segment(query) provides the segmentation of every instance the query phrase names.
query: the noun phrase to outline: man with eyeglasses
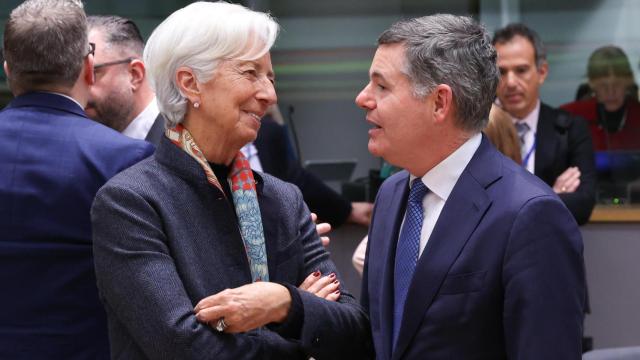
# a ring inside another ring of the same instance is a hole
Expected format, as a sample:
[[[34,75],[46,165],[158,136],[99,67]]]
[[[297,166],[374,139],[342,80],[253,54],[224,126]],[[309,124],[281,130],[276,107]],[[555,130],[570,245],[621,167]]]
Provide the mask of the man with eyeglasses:
[[[86,16],[80,1],[68,0],[27,0],[12,11],[5,25],[3,41],[5,58],[4,69],[14,98],[8,106],[0,112],[0,236],[0,281],[2,292],[0,299],[0,359],[109,359],[109,348],[106,317],[98,296],[93,264],[90,213],[90,207],[97,190],[112,176],[151,154],[154,146],[145,142],[131,139],[87,118],[83,110],[87,103],[89,90],[94,81],[94,46],[88,42]]]
[[[91,88],[89,100],[85,111],[89,117],[128,136],[133,138],[146,140],[154,144],[158,143],[164,131],[164,119],[160,114],[155,98],[155,94],[151,88],[146,77],[146,70],[142,58],[144,43],[138,28],[131,20],[116,16],[89,16],[88,20],[89,26],[89,41],[96,43],[95,66],[95,82]]]

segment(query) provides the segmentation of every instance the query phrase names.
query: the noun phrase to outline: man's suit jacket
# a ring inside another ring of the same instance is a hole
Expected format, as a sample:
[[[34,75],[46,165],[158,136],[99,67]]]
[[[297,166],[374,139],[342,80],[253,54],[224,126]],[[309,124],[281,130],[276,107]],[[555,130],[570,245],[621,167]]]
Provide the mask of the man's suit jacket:
[[[152,146],[142,141],[133,140],[87,118],[78,104],[63,96],[49,93],[29,93],[15,98],[0,114],[0,232],[0,280],[3,295],[0,302],[0,359],[108,359],[109,355],[106,318],[98,297],[93,267],[92,246],[89,210],[96,192],[112,176],[151,154]]]
[[[165,120],[162,114],[158,114],[152,126],[146,136],[144,140],[151,143],[155,146],[158,146],[161,138],[164,134],[165,130]]]
[[[417,265],[408,293],[396,351],[392,354],[393,295],[394,263],[396,245],[407,202],[409,174],[403,171],[393,176],[383,184],[376,200],[370,232],[363,282],[362,301],[369,313],[377,359],[580,359],[582,324],[585,294],[581,236],[575,221],[556,195],[537,178],[500,153],[483,137],[481,144],[457,182],[445,204]]]
[[[274,329],[265,328],[244,334],[231,335],[218,333],[206,324],[199,323],[193,313],[194,306],[202,299],[228,288],[235,288],[252,282],[249,265],[232,204],[219,190],[208,183],[204,171],[197,162],[165,137],[161,141],[154,155],[116,176],[99,191],[92,209],[95,261],[98,284],[108,316],[113,356],[130,359],[299,359],[306,353],[317,359],[359,358],[366,355],[370,344],[369,325],[363,310],[344,288],[339,302],[330,302],[302,290],[298,291],[302,301],[302,330],[297,332],[286,324]],[[268,175],[256,173],[257,190],[265,237],[270,281],[298,286],[308,275],[317,270],[325,274],[337,271],[321,243],[299,191],[293,186]]]
[[[536,134],[536,147],[534,173],[546,183],[552,187],[556,179],[568,168],[572,166],[577,166],[581,172],[580,185],[575,192],[560,194],[561,199],[574,216],[577,222],[581,225],[587,222],[595,204],[596,190],[596,174],[593,147],[586,121],[579,117],[573,116],[561,110],[554,109],[544,104],[541,104]]]
[[[326,185],[323,181],[311,173],[302,168],[293,155],[286,129],[268,117],[264,117],[258,135],[254,143],[256,147],[261,164],[265,172],[287,182],[293,183],[301,190],[304,200],[311,210],[317,214],[320,221],[328,222],[334,227],[338,227],[346,221],[351,212],[351,202]]]

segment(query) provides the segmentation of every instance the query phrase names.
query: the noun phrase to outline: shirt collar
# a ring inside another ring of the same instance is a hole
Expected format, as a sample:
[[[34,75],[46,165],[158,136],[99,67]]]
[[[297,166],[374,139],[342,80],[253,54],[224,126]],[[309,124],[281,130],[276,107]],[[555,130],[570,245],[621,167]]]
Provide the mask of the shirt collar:
[[[537,124],[539,116],[541,102],[538,98],[535,108],[527,115],[522,119],[516,118],[517,117],[512,117],[514,123],[519,122],[525,122],[529,127],[531,129],[535,132],[537,128]]]
[[[456,150],[424,175],[422,180],[429,190],[444,201],[446,201],[462,173],[480,145],[482,137],[479,132],[469,139]],[[416,177],[411,175],[409,180],[413,181]]]
[[[155,96],[147,106],[139,115],[135,117],[122,133],[123,134],[129,137],[137,139],[144,140],[147,136],[156,119],[160,112],[157,103]]]

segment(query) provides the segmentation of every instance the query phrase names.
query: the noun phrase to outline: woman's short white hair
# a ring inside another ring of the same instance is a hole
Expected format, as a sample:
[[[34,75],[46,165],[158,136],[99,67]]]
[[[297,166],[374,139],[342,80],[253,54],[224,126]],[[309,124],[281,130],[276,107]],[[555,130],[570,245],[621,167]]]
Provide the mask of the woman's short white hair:
[[[186,110],[187,100],[178,87],[175,78],[176,71],[180,66],[190,67],[199,82],[206,82],[211,79],[218,64],[224,60],[253,60],[265,55],[273,45],[280,27],[270,15],[248,9],[240,5],[223,2],[196,2],[174,12],[155,29],[148,40],[144,50],[144,61],[146,65],[148,78],[155,92],[160,110],[171,128],[182,121]]]

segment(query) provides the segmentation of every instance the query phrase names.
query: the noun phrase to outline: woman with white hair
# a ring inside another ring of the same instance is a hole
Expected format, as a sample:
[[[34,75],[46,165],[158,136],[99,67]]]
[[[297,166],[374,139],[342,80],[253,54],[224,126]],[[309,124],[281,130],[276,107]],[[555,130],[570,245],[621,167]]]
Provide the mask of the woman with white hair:
[[[322,245],[301,194],[295,187],[265,174],[253,172],[240,152],[242,146],[256,138],[261,119],[268,107],[276,102],[273,71],[269,51],[276,38],[278,25],[266,14],[249,10],[237,4],[197,2],[175,12],[153,31],[143,55],[162,112],[169,128],[153,156],[121,173],[99,191],[92,210],[95,261],[98,284],[108,316],[113,358],[142,359],[197,359],[201,358],[230,359],[363,358],[369,355],[370,341],[368,320],[360,306],[341,286],[335,267]]]

